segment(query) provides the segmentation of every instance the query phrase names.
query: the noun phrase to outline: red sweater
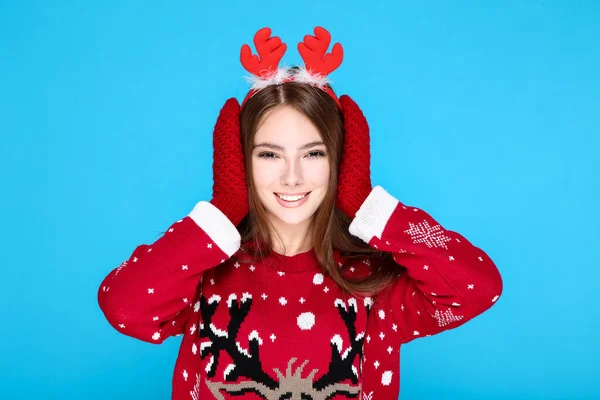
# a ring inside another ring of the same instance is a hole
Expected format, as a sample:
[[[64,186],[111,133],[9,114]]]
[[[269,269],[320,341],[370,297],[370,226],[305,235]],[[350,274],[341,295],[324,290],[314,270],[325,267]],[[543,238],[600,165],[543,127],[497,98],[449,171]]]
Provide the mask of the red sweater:
[[[350,232],[379,250],[392,253],[398,268],[399,279],[374,297],[358,298],[345,294],[319,266],[313,251],[289,257],[276,254],[260,262],[244,263],[236,258],[241,239],[236,229],[222,213],[208,202],[199,202],[189,215],[175,223],[154,244],[138,246],[130,257],[104,279],[98,293],[99,304],[110,324],[123,334],[157,344],[174,335],[184,334],[174,371],[172,399],[337,399],[358,398],[372,400],[397,399],[399,392],[399,366],[400,346],[416,338],[432,335],[459,326],[491,307],[501,294],[502,280],[492,260],[458,233],[445,229],[423,210],[405,206],[380,187],[375,187],[358,212],[350,227]],[[362,274],[377,266],[377,259],[346,260],[335,254],[343,274]]]

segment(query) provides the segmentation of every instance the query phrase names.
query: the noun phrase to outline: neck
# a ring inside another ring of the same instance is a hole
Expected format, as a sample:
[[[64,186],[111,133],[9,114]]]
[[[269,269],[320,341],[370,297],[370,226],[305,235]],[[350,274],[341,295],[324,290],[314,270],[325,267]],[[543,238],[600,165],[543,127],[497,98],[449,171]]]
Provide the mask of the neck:
[[[313,248],[313,243],[311,231],[312,221],[308,220],[300,224],[294,225],[283,224],[272,221],[273,229],[271,233],[273,246],[273,251],[279,254],[283,254],[287,256],[293,256],[297,254],[307,252]]]

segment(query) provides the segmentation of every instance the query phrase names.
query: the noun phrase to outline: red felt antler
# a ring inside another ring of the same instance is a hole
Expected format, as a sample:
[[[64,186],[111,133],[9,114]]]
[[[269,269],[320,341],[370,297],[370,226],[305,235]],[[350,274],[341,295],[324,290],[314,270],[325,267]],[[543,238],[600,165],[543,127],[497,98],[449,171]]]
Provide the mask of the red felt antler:
[[[265,78],[277,71],[279,63],[287,49],[286,43],[282,43],[280,38],[276,36],[271,37],[271,28],[265,27],[256,32],[254,38],[254,42],[258,55],[253,55],[250,47],[246,44],[242,45],[240,58],[242,64],[247,71],[258,77]]]
[[[343,49],[341,43],[336,43],[333,47],[331,53],[327,54],[328,48],[331,42],[331,34],[325,29],[317,26],[314,30],[315,36],[307,35],[304,37],[304,41],[298,44],[298,50],[305,63],[306,69],[310,71],[314,74],[318,74],[325,76],[331,73],[341,65],[343,57]]]

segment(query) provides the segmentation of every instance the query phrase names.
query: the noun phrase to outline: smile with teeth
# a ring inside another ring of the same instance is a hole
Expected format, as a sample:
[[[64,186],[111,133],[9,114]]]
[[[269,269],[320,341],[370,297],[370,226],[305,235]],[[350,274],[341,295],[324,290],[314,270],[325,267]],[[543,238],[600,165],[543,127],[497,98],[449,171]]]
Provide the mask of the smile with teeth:
[[[277,196],[281,199],[287,202],[293,202],[301,200],[305,197],[309,193],[307,193],[300,195],[293,195],[295,196],[288,195],[284,195],[276,193]]]

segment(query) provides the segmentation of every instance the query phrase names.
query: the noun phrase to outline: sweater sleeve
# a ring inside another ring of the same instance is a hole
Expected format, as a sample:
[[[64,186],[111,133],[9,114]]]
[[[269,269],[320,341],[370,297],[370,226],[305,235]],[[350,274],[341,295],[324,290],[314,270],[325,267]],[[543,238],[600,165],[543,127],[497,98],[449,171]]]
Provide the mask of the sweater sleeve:
[[[167,337],[182,334],[188,315],[196,306],[197,289],[204,271],[220,264],[233,255],[240,247],[240,236],[236,228],[220,210],[208,202],[202,201],[197,203],[191,212],[184,218],[172,224],[166,232],[155,243],[138,245],[129,258],[107,275],[103,280],[98,291],[98,299],[99,305],[109,323],[121,333],[145,341],[157,344],[162,343]]]
[[[389,329],[390,335],[399,334],[395,344],[406,343],[416,338],[432,335],[461,325],[490,308],[502,293],[502,281],[498,269],[485,252],[473,245],[459,233],[445,229],[423,210],[404,205],[380,187],[375,187],[359,210],[350,227],[350,232],[381,251],[392,253],[394,261],[401,267],[399,279],[378,294],[377,318],[380,322],[382,332]]]
[[[502,282],[499,272],[490,258],[458,233],[445,229],[423,210],[404,205],[380,187],[375,187],[361,206],[350,226],[350,233],[360,238],[374,248],[391,254],[398,268],[398,277],[393,283],[377,294],[372,305],[367,325],[362,366],[362,389],[364,398],[382,399],[397,398],[400,384],[399,366],[401,345],[417,338],[436,334],[463,324],[491,307],[501,294]]]

